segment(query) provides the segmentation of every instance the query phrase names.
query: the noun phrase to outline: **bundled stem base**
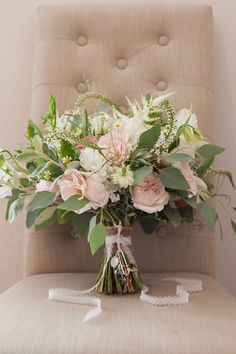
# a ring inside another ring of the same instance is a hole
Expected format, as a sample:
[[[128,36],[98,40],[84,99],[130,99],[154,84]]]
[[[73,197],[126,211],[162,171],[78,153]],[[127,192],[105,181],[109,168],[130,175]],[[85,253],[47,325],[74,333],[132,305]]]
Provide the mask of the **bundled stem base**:
[[[117,293],[120,294],[128,294],[135,293],[141,291],[142,287],[142,283],[139,275],[137,266],[133,256],[131,252],[131,240],[130,236],[126,237],[122,235],[125,233],[121,231],[121,235],[116,232],[116,234],[111,234],[112,230],[110,227],[107,231],[109,236],[107,236],[106,248],[101,262],[101,266],[99,274],[97,280],[95,290],[102,293],[109,294]]]

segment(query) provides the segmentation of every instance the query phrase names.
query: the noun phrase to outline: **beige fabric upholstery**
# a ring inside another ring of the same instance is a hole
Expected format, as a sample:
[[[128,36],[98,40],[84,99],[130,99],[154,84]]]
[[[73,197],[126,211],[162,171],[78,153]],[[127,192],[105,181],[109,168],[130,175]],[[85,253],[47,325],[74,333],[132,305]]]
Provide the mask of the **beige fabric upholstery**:
[[[0,354],[110,354],[236,354],[236,300],[211,278],[205,275],[180,273],[173,275],[203,279],[204,291],[197,294],[192,294],[190,304],[185,306],[163,307],[156,307],[139,301],[139,295],[121,296],[101,296],[103,307],[103,312],[100,316],[83,325],[82,321],[90,306],[85,306],[51,302],[47,300],[48,287],[63,287],[81,289],[90,287],[95,281],[95,274],[80,273],[80,274],[66,273],[68,274],[56,274],[38,275],[27,278],[0,296]],[[175,284],[171,283],[159,283],[160,279],[171,274],[149,274],[142,275],[145,283],[152,285],[152,293],[158,295],[174,293]]]
[[[91,86],[115,100],[120,105],[125,106],[124,94],[132,98],[150,92],[157,95],[176,90],[175,102],[179,105],[192,106],[199,117],[201,127],[206,135],[211,135],[212,115],[212,12],[209,6],[181,6],[153,3],[147,4],[144,0],[142,4],[117,3],[95,4],[88,2],[75,6],[44,6],[39,9],[38,34],[36,42],[33,88],[32,118],[39,119],[42,112],[46,111],[49,94],[55,94],[61,112],[71,107],[79,94],[85,92],[84,75],[89,81]],[[214,263],[214,243],[213,236],[208,234],[206,230],[192,229],[186,226],[177,230],[161,227],[160,233],[146,237],[137,227],[134,238],[135,252],[140,268],[146,271],[196,271],[213,275]],[[70,238],[67,227],[63,230],[56,229],[37,233],[32,231],[27,233],[25,267],[25,275],[47,272],[91,271],[96,270],[99,257],[92,257],[87,249],[86,240],[75,240]]]

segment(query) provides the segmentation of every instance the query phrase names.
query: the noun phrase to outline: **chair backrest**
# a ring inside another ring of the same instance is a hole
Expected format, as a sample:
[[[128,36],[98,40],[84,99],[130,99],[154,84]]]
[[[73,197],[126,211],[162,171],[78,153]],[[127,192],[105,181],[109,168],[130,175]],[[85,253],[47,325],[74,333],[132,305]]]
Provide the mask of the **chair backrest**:
[[[46,111],[50,94],[54,95],[58,103],[59,112],[72,107],[79,94],[85,93],[84,76],[88,79],[91,86],[114,100],[121,106],[125,106],[124,95],[134,98],[147,93],[159,95],[169,91],[178,91],[174,99],[177,106],[191,107],[198,116],[201,128],[208,137],[212,133],[212,9],[208,6],[169,5],[144,2],[140,4],[115,3],[101,4],[92,4],[88,2],[74,6],[41,6],[38,11],[38,32],[35,49],[32,107],[32,117],[37,120]],[[214,236],[208,233],[205,228],[192,227],[184,225],[178,229],[161,225],[152,236],[147,236],[141,230],[137,224],[133,236],[134,252],[141,271],[193,271],[214,274]],[[76,240],[70,236],[70,224],[62,227],[55,226],[40,232],[31,231],[27,233],[25,247],[25,275],[51,272],[97,271],[101,252],[91,257],[86,238]]]

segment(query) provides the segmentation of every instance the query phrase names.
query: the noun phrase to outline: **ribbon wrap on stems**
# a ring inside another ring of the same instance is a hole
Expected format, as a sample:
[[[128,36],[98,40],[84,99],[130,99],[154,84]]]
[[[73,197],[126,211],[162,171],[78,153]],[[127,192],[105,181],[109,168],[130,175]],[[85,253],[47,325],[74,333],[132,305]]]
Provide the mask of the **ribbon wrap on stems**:
[[[96,284],[90,289],[79,291],[69,289],[57,288],[49,290],[49,300],[77,304],[84,304],[94,306],[96,307],[89,311],[86,315],[83,321],[85,322],[99,315],[102,311],[101,299],[99,297],[88,295],[95,290],[105,293],[112,293],[117,292],[121,294],[141,291],[140,300],[149,304],[158,306],[175,305],[184,305],[189,303],[189,293],[198,292],[202,290],[202,281],[195,279],[187,279],[175,277],[164,278],[162,281],[173,281],[178,283],[176,287],[176,294],[172,296],[153,296],[148,294],[149,289],[146,285],[142,283],[139,277],[137,265],[131,250],[131,237],[121,235],[121,230],[120,228],[116,234],[112,233],[107,235],[106,240],[106,244],[103,263]],[[106,285],[106,277],[110,272],[111,280],[108,286]]]

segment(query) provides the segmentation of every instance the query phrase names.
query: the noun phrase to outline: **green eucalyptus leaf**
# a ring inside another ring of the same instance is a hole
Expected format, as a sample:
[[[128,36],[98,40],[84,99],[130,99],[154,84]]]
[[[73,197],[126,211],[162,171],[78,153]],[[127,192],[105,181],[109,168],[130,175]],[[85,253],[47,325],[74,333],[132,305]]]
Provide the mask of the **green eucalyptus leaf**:
[[[52,217],[54,213],[55,212],[57,207],[55,206],[50,206],[40,212],[36,220],[35,219],[35,224],[38,225],[43,223]]]
[[[171,206],[166,206],[164,209],[164,213],[168,218],[170,222],[174,227],[178,227],[181,223],[182,222],[182,218],[181,216],[176,209],[169,207]]]
[[[106,229],[104,225],[100,222],[99,224],[95,225],[89,233],[89,240],[91,252],[94,255],[96,252],[105,242],[106,233]]]
[[[74,211],[78,210],[82,208],[86,205],[87,205],[89,201],[88,200],[84,198],[82,199],[78,199],[78,196],[74,195],[69,198],[57,207],[59,209],[70,211]]]
[[[205,201],[197,205],[202,216],[206,222],[209,231],[212,232],[214,231],[215,224],[217,220],[218,217],[216,212],[214,208],[211,205],[211,204]]]
[[[211,158],[210,158],[204,161],[202,165],[198,168],[196,172],[199,177],[203,177],[207,172],[209,168],[210,168],[214,161],[214,157],[213,157]]]
[[[27,213],[26,222],[26,226],[27,228],[31,228],[35,223],[35,221],[38,216],[43,209],[36,209],[32,211],[28,211]]]
[[[183,198],[184,201],[190,206],[195,209],[197,208],[197,201],[196,197],[192,196],[194,197],[188,198]]]
[[[64,224],[69,221],[70,221],[72,217],[72,213],[69,211],[58,209],[57,210],[57,220],[58,224]]]
[[[146,176],[150,175],[152,171],[152,167],[150,166],[145,166],[143,167],[142,167],[134,171],[134,180],[136,183],[140,183]]]
[[[35,226],[35,230],[38,231],[45,228],[50,226],[54,224],[56,221],[57,220],[56,211],[54,211],[53,215],[51,217],[40,224],[36,224]]]
[[[140,135],[139,143],[139,147],[150,149],[152,149],[157,141],[160,135],[160,125],[156,124],[153,127],[148,130],[144,132]]]
[[[219,146],[210,144],[206,144],[204,145],[203,145],[199,148],[198,148],[197,152],[203,157],[207,159],[210,159],[214,157],[219,154],[220,154],[225,151],[225,149]]]
[[[91,214],[86,212],[85,213],[79,214],[73,213],[72,218],[72,223],[75,235],[82,236],[88,231],[89,227],[90,220],[91,218]],[[95,220],[95,225],[96,223],[96,218]]]
[[[189,189],[189,185],[182,173],[181,174],[180,170],[174,167],[165,167],[167,168],[160,169],[159,172],[159,176],[161,181],[167,188],[179,190],[185,190]]]
[[[179,209],[180,214],[185,222],[192,223],[193,221],[193,208],[189,205],[187,206]]]
[[[152,234],[156,228],[159,222],[158,220],[151,216],[148,215],[140,218],[139,217],[139,222],[143,230],[146,234]]]
[[[193,159],[193,157],[187,154],[183,153],[173,153],[175,154],[167,155],[163,156],[164,160],[168,162],[169,163],[184,162],[188,163],[192,161]]]
[[[54,201],[55,195],[54,193],[46,191],[42,191],[37,193],[36,194],[33,198],[31,202],[27,207],[28,212],[29,211],[33,211],[36,209],[43,209],[48,207]]]

